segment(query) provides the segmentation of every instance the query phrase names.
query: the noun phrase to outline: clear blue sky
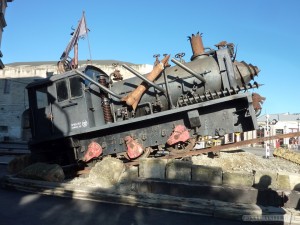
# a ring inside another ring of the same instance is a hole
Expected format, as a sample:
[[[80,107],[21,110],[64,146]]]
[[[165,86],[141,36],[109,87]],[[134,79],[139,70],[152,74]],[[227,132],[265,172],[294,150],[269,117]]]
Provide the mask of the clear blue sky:
[[[249,1],[233,0],[184,0],[163,1],[159,0],[143,1],[129,0],[125,1],[69,0],[53,0],[49,1],[31,0],[15,0],[7,5],[6,20],[8,25],[4,30],[1,49],[4,55],[2,59],[5,64],[16,62],[45,61],[58,61],[70,38],[71,27],[76,27],[83,11],[85,11],[88,26],[90,30],[89,37],[92,59],[96,60],[114,59],[139,64],[152,64],[154,60],[152,56],[157,53],[163,54],[167,53],[174,57],[177,52],[186,52],[185,61],[189,60],[192,53],[187,37],[198,32],[203,33],[203,42],[206,47],[212,47],[220,41],[224,40],[235,43],[238,47],[237,60],[257,65],[261,70],[259,76],[256,80],[264,86],[255,91],[266,97],[263,113],[300,113],[299,87],[300,83],[300,0],[253,0]],[[88,40],[79,40],[79,60],[89,59]]]

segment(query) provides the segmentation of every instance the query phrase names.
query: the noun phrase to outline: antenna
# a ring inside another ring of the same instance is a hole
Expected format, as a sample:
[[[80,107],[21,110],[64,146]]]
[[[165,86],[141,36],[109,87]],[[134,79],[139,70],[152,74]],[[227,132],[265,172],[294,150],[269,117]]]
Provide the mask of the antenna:
[[[86,18],[85,21],[86,25],[87,33],[86,31],[88,43],[89,52],[91,65],[94,64],[92,62],[92,58],[90,44],[88,32],[90,31],[88,28],[86,21]],[[85,13],[83,10],[83,15],[85,18]]]

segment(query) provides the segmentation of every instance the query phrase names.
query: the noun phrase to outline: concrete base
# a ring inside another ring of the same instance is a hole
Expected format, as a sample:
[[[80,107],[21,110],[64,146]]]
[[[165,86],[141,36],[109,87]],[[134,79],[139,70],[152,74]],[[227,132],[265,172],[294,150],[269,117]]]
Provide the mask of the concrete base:
[[[277,174],[276,172],[266,171],[255,171],[254,176],[254,185],[252,185],[256,188],[266,189],[267,188],[276,189],[278,188],[277,181]]]
[[[253,204],[257,204],[263,206],[273,206],[277,207],[282,206],[287,199],[283,197],[286,193],[279,191],[278,192],[270,189],[260,189],[240,187],[218,186],[203,185],[203,184],[196,182],[180,182],[157,180],[141,179],[133,181],[133,184],[135,192],[142,194],[148,193],[166,195],[181,197],[186,198],[198,198],[210,200],[217,200],[221,201],[234,203]]]
[[[116,203],[142,207],[147,207],[171,211],[210,216],[218,218],[231,219],[243,221],[263,221],[267,218],[271,219],[280,218],[280,224],[300,224],[299,215],[299,211],[291,209],[269,206],[265,207],[253,203],[237,203],[222,201],[214,199],[200,198],[199,194],[204,196],[208,196],[212,193],[219,193],[219,197],[225,198],[229,199],[228,194],[243,195],[250,193],[250,196],[244,198],[245,201],[251,202],[252,196],[258,189],[237,189],[205,186],[206,190],[212,191],[204,193],[204,188],[196,184],[186,183],[178,183],[164,182],[145,180],[139,180],[133,183],[134,188],[130,190],[117,191],[114,189],[108,189],[90,188],[82,186],[78,187],[63,183],[57,184],[57,183],[16,178],[7,176],[2,183],[2,187],[13,189],[63,197],[77,198],[95,201]],[[160,192],[163,190],[169,190],[166,188],[171,188],[170,195]],[[271,224],[275,224],[273,219]],[[153,190],[148,192],[149,188]],[[190,188],[186,185],[190,184]],[[177,195],[172,195],[176,192]]]
[[[290,181],[289,174],[286,174],[278,173],[277,180],[278,189],[289,190],[291,190]]]
[[[169,160],[163,159],[153,159],[145,158],[147,159],[142,159],[140,160],[139,169],[139,177],[142,178],[152,178],[165,179],[165,175],[166,165],[168,161]]]
[[[190,181],[191,179],[191,171],[192,163],[188,161],[183,161],[173,160],[169,162],[168,162],[166,166],[166,179],[171,180],[175,180]]]
[[[192,180],[194,181],[198,181],[204,184],[219,185],[223,184],[222,183],[222,168],[220,167],[214,167],[198,165],[193,165],[192,168]]]
[[[237,186],[252,187],[253,185],[254,177],[252,172],[223,172],[223,183],[224,185],[233,186]]]

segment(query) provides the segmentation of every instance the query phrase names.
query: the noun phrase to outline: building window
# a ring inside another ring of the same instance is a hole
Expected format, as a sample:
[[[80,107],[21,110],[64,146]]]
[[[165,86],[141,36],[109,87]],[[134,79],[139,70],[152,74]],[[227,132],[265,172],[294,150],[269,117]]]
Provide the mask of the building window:
[[[4,82],[4,94],[9,94],[10,92],[11,80],[7,79],[5,79]]]
[[[0,126],[0,132],[3,133],[7,133],[8,131],[8,126]]]

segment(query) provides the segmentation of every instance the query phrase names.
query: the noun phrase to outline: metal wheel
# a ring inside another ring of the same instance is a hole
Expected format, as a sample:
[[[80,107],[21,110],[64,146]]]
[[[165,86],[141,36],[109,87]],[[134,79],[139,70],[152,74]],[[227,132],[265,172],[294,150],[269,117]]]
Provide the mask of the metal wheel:
[[[196,142],[196,139],[195,138],[191,138],[185,142],[180,142],[174,145],[166,145],[166,150],[170,151],[170,152],[175,154],[188,152],[188,151],[192,150]]]

